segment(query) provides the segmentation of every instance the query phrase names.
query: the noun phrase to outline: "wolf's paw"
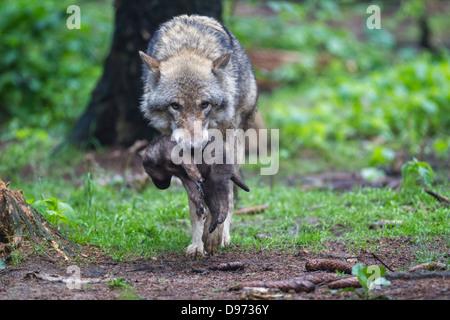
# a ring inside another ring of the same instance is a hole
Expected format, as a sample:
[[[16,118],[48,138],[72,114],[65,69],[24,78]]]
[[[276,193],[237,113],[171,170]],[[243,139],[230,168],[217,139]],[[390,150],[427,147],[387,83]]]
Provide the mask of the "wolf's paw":
[[[188,246],[186,250],[186,255],[191,257],[195,258],[199,256],[203,256],[204,254],[204,247],[205,246],[196,244],[192,244]]]
[[[216,231],[218,231],[217,228],[214,232],[209,234],[205,240],[206,240],[204,246],[205,244],[205,250],[208,255],[213,255],[211,254],[217,253],[219,247],[222,241],[222,238],[220,233]]]
[[[222,236],[222,240],[220,246],[223,247],[227,247],[231,242],[231,237],[229,233],[228,232],[224,232]]]

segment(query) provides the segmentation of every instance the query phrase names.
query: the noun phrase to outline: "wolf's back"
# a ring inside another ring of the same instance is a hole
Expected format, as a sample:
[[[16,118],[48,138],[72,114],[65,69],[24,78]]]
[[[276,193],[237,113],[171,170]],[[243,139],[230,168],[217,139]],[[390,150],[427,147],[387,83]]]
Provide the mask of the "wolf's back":
[[[214,60],[233,48],[232,38],[226,29],[218,22],[212,18],[194,15],[192,16],[182,15],[174,18],[161,25],[150,42],[147,53],[160,61],[164,61],[175,55],[181,54],[187,51],[203,56],[211,60]]]

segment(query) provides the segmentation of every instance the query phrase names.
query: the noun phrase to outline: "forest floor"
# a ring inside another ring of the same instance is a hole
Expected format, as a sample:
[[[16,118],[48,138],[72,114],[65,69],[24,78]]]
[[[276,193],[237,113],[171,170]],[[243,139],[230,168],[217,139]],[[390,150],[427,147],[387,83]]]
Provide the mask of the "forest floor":
[[[405,237],[394,239],[379,239],[380,248],[375,252],[363,250],[356,254],[349,252],[348,246],[338,242],[325,243],[321,253],[314,253],[302,248],[296,252],[281,250],[250,250],[240,247],[230,247],[213,256],[193,259],[180,254],[169,254],[148,258],[140,258],[126,262],[118,262],[108,257],[94,247],[85,246],[75,261],[70,262],[35,250],[33,254],[26,254],[20,265],[0,270],[0,300],[104,300],[121,299],[176,300],[236,300],[253,298],[244,290],[237,290],[236,286],[240,283],[250,281],[263,281],[286,280],[310,274],[305,268],[305,263],[312,259],[319,258],[334,259],[367,265],[387,266],[395,272],[417,260],[411,250],[411,240]],[[415,299],[436,300],[450,300],[450,279],[447,272],[434,271],[448,276],[418,279],[391,280],[391,284],[371,291],[371,296],[379,295],[385,299],[411,300]],[[327,300],[360,299],[356,292],[330,290],[326,284],[316,285],[315,290],[308,293],[280,292],[270,297],[283,300]],[[219,263],[241,262],[242,266],[241,270],[227,271],[213,270]],[[446,250],[443,239],[436,239],[435,243],[428,244],[429,248],[437,252]],[[72,281],[77,275],[81,281],[78,288],[76,282]]]
[[[360,263],[366,266],[375,265],[385,268],[387,274],[399,273],[410,274],[407,269],[418,262],[416,252],[421,251],[442,257],[448,263],[450,255],[448,236],[444,234],[433,238],[425,243],[418,243],[409,236],[383,237],[367,240],[367,245],[362,249],[356,249],[350,243],[338,238],[312,246],[282,246],[232,245],[211,256],[192,258],[180,253],[165,251],[150,257],[137,257],[120,261],[111,257],[96,246],[82,245],[77,256],[66,259],[48,249],[35,245],[25,244],[20,251],[15,252],[18,263],[7,262],[0,266],[0,300],[112,300],[121,299],[172,300],[228,300],[255,299],[255,295],[236,286],[247,281],[270,281],[287,280],[311,274],[304,265],[312,259],[332,259],[353,264]],[[371,291],[370,296],[380,299],[409,300],[450,300],[450,279],[447,265],[446,271],[430,271],[435,275],[429,278],[413,277],[390,280],[391,284]],[[292,179],[301,180],[304,189],[321,187],[341,191],[350,190],[355,186],[396,188],[400,183],[399,177],[385,177],[382,181],[372,185],[364,181],[358,173],[339,173],[335,172],[296,177],[292,176],[283,182],[290,184]],[[362,288],[356,292],[347,290],[331,290],[326,282],[316,285],[312,292],[279,291],[266,297],[281,300],[334,300],[361,299]],[[220,271],[214,270],[214,266],[238,261],[242,267],[237,270]],[[103,167],[114,169],[103,162]]]

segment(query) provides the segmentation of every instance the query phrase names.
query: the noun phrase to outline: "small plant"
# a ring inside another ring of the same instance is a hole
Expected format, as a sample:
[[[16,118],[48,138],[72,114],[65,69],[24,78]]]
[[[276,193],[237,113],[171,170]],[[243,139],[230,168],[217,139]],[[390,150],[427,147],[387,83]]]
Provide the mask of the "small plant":
[[[141,298],[136,292],[134,288],[131,284],[130,281],[119,277],[120,278],[112,279],[111,281],[107,281],[107,284],[113,289],[118,289],[119,291],[120,299],[123,300],[140,300]]]
[[[25,257],[23,252],[17,248],[18,247],[12,244],[9,244],[7,245],[10,246],[11,253],[10,251],[10,258],[13,265],[16,266],[20,265],[23,260]]]
[[[335,270],[335,272],[339,277],[344,278],[346,276],[345,272],[339,271],[340,270]]]
[[[382,286],[390,286],[391,282],[384,278],[385,274],[385,270],[383,267],[375,266],[365,266],[359,263],[354,265],[352,269],[352,274],[357,277],[364,291],[363,293],[358,292],[353,288],[349,288],[353,290],[361,299],[366,299],[386,298],[382,295],[378,295],[372,296],[370,294],[373,289]]]
[[[0,259],[0,270],[2,270],[6,268],[6,264],[5,259]]]
[[[119,277],[119,278],[112,279],[111,281],[107,281],[107,284],[112,288],[125,288],[129,286],[129,281],[125,279]]]
[[[68,224],[68,219],[66,215],[74,215],[74,210],[69,204],[59,201],[55,198],[49,198],[45,199],[36,201],[30,200],[31,205],[39,212],[44,215],[47,220],[54,225],[56,225],[59,223]],[[63,211],[66,214],[62,214]]]
[[[92,214],[92,206],[93,198],[95,191],[95,183],[90,172],[88,172],[85,178],[85,183],[84,183],[86,199],[86,209],[89,216]],[[96,220],[95,217],[94,215],[94,220]]]
[[[403,165],[401,171],[403,179],[403,186],[410,188],[419,185],[423,185],[427,187],[430,187],[434,179],[434,173],[432,167],[428,163],[419,161],[415,158]]]

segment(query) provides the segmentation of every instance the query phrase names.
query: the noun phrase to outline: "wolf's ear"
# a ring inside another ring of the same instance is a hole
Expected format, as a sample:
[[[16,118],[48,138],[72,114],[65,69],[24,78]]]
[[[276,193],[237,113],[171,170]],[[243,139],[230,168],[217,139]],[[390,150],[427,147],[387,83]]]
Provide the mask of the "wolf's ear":
[[[139,51],[139,54],[142,59],[150,70],[156,75],[154,76],[159,76],[159,72],[160,62],[157,60],[141,51]]]
[[[220,69],[224,69],[228,64],[230,60],[231,56],[233,52],[231,51],[228,52],[217,59],[213,62],[213,71],[219,70]]]

